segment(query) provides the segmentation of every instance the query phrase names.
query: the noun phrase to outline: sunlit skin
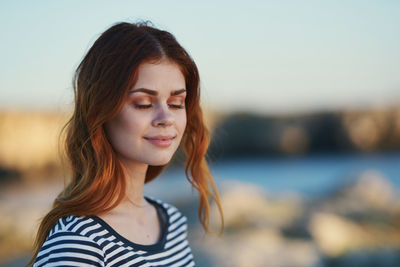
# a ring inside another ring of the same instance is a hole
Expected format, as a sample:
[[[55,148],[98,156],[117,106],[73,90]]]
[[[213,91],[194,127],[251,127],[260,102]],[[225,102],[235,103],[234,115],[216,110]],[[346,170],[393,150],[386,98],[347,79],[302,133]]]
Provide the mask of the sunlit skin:
[[[186,125],[186,112],[185,108],[186,88],[185,79],[178,65],[165,59],[155,63],[142,63],[138,69],[138,78],[134,86],[129,89],[129,93],[124,105],[116,117],[106,123],[104,128],[107,136],[118,157],[124,166],[127,184],[127,198],[110,212],[99,216],[107,222],[119,232],[132,241],[143,244],[156,242],[159,234],[159,224],[155,208],[144,199],[142,190],[144,185],[146,171],[149,165],[164,165],[169,162],[180,144]],[[139,205],[135,206],[132,202]]]
[[[168,163],[179,145],[186,125],[185,99],[186,95],[185,86],[185,80],[179,68],[176,64],[165,61],[158,64],[142,64],[139,68],[139,73],[137,82],[129,92],[128,98],[119,114],[105,125],[107,135],[115,151],[126,166],[141,164],[144,166],[151,165],[164,165]],[[165,147],[155,145],[147,139],[158,135],[174,137],[170,146]]]

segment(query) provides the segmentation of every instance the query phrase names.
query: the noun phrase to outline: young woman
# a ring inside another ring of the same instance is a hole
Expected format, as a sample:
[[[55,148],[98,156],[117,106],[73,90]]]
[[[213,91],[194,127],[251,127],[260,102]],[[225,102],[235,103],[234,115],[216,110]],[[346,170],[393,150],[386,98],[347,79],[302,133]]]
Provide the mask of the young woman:
[[[43,218],[38,231],[34,247],[34,255],[29,265],[39,266],[194,266],[194,260],[187,238],[187,219],[177,208],[160,200],[142,194],[143,186],[157,177],[169,161],[180,144],[187,155],[185,171],[188,180],[199,193],[199,216],[204,229],[209,232],[208,223],[211,195],[219,209],[223,229],[223,218],[218,193],[204,157],[209,143],[209,139],[203,120],[200,106],[199,75],[196,65],[188,54],[170,33],[159,30],[146,24],[119,23],[106,30],[95,42],[78,67],[74,78],[75,110],[66,127],[66,152],[72,171],[71,180],[55,200],[49,213]]]

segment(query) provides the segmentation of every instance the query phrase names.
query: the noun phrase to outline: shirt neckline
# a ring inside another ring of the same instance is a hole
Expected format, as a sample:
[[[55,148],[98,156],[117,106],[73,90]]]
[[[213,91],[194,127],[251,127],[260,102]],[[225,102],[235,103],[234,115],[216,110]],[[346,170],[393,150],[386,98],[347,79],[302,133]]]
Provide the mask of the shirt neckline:
[[[168,233],[169,225],[170,223],[168,213],[165,207],[159,203],[152,199],[146,196],[143,197],[150,202],[155,206],[159,220],[161,220],[160,216],[159,212],[157,207],[161,207],[161,208],[167,217],[167,219],[165,223],[165,227],[163,229],[161,234],[162,238],[154,244],[148,245],[139,244],[131,241],[126,238],[113,229],[109,224],[99,217],[95,215],[89,217],[91,218],[98,223],[108,230],[109,233],[113,235],[119,240],[128,245],[139,250],[150,251],[154,251],[163,249],[166,242],[166,238]],[[161,225],[163,223],[160,221]]]

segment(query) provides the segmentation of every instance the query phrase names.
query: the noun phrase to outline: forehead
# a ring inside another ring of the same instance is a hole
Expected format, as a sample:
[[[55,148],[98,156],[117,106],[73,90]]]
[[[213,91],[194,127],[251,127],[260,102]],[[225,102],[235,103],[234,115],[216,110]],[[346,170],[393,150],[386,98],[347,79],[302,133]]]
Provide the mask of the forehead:
[[[184,89],[186,87],[185,82],[185,78],[180,68],[176,63],[167,60],[163,60],[156,63],[142,63],[139,67],[137,71],[136,81],[132,89],[139,88],[146,88],[159,91],[170,90]]]

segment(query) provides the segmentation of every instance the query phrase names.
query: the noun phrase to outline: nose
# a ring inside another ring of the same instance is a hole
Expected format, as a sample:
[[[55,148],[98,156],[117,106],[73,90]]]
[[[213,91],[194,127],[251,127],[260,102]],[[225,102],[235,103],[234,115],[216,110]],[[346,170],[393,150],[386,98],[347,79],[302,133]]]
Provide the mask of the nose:
[[[152,126],[157,127],[164,127],[169,126],[173,124],[174,120],[173,114],[171,112],[168,108],[168,105],[160,105],[156,110],[155,116],[152,122]]]

